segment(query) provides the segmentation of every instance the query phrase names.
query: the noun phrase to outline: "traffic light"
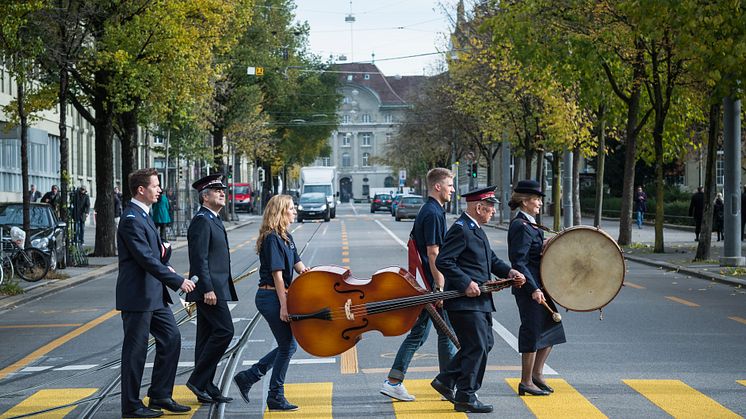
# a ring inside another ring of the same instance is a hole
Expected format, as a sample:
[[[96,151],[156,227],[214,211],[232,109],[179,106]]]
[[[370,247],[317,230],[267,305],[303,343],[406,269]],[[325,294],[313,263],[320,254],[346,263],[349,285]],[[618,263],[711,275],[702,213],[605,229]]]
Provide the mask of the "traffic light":
[[[265,182],[265,172],[263,168],[258,168],[257,171],[258,182],[262,183]]]
[[[233,170],[233,166],[232,165],[228,165],[227,168],[227,176],[226,176],[229,180],[232,179]]]
[[[473,178],[477,178],[478,170],[478,163],[472,163],[470,169],[470,176]]]

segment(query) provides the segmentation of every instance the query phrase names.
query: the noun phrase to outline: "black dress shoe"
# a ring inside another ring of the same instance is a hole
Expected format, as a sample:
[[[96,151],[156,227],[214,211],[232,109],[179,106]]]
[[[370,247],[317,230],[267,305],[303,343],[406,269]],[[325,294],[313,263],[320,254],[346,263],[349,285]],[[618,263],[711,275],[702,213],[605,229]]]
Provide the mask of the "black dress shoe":
[[[545,396],[551,394],[547,391],[542,389],[535,390],[529,387],[524,386],[522,383],[519,383],[518,389],[518,393],[521,397],[527,393],[531,395],[541,396]]]
[[[200,403],[213,403],[214,401],[212,397],[205,391],[199,389],[191,383],[187,382],[186,386],[197,398]]]
[[[544,382],[537,380],[536,378],[532,377],[532,381],[539,389],[552,393],[554,392],[553,388],[548,385]]]
[[[289,403],[284,397],[280,399],[270,398],[267,399],[267,407],[269,411],[295,411],[299,409],[299,406]]]
[[[229,403],[233,401],[233,398],[225,396],[223,396],[219,388],[210,382],[206,391],[216,403]]]
[[[150,399],[149,406],[150,409],[163,409],[172,412],[179,413],[183,413],[191,411],[191,407],[179,404],[171,398],[165,398],[163,399]]]
[[[431,382],[431,386],[448,401],[455,404],[455,400],[454,389],[450,388],[436,378]]]
[[[239,393],[243,400],[247,403],[249,403],[249,392],[253,384],[253,382],[248,378],[246,376],[244,370],[234,376],[234,381],[238,387]]]
[[[145,407],[141,407],[136,410],[131,412],[123,412],[122,415],[123,418],[156,418],[162,416],[163,412],[159,410],[156,410]]]
[[[482,413],[489,413],[493,411],[493,406],[491,405],[482,403],[479,399],[472,402],[455,402],[454,407],[455,411],[461,412]]]

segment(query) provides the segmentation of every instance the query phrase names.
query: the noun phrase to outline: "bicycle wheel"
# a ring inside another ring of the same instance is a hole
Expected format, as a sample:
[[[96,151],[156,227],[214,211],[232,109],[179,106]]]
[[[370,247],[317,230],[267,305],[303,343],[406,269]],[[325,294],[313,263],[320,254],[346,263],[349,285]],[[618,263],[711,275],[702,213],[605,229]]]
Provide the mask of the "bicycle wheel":
[[[15,261],[15,267],[20,277],[29,282],[35,282],[45,277],[49,269],[49,260],[46,255],[41,250],[34,248],[29,248],[16,253]]]

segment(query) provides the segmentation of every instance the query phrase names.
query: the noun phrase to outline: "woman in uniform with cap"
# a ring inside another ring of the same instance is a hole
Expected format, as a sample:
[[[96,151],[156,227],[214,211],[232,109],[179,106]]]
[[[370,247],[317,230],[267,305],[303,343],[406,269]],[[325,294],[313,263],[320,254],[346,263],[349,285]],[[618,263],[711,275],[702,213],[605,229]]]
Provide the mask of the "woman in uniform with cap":
[[[553,322],[551,313],[542,305],[546,303],[556,310],[552,301],[546,298],[541,288],[540,265],[544,241],[543,232],[537,224],[535,218],[540,212],[544,195],[538,182],[531,180],[523,180],[518,182],[508,204],[512,210],[518,210],[510,225],[508,235],[508,248],[509,258],[513,268],[525,275],[527,281],[522,288],[512,288],[519,310],[521,322],[519,333],[519,351],[522,357],[522,366],[521,381],[518,388],[519,395],[529,394],[534,395],[548,395],[554,391],[543,379],[543,367],[553,346],[566,341],[562,323]]]
[[[296,350],[297,345],[290,328],[286,302],[286,294],[292,280],[294,271],[300,274],[307,270],[300,258],[292,236],[288,231],[288,227],[296,218],[296,210],[290,195],[274,195],[267,203],[255,248],[260,258],[259,285],[255,300],[257,308],[267,322],[277,343],[277,347],[267,354],[250,368],[235,375],[234,380],[243,399],[249,403],[248,392],[254,384],[272,368],[267,400],[267,406],[270,411],[290,411],[297,410],[298,406],[290,403],[284,396],[284,383],[290,359]]]

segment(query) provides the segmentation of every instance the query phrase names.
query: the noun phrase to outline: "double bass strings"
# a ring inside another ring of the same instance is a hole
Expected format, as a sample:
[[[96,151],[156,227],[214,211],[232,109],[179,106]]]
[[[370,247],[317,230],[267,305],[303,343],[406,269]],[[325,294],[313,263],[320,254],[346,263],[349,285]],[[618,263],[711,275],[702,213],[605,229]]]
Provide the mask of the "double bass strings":
[[[375,301],[363,304],[353,305],[348,309],[351,314],[361,316],[378,314],[389,311],[411,307],[464,296],[465,293],[457,291],[445,291],[447,292],[429,293],[422,295],[406,297],[382,301]],[[493,292],[501,290],[513,284],[512,281],[505,281],[485,284],[479,287],[481,292]],[[331,319],[346,318],[348,310],[342,307],[330,310]]]

